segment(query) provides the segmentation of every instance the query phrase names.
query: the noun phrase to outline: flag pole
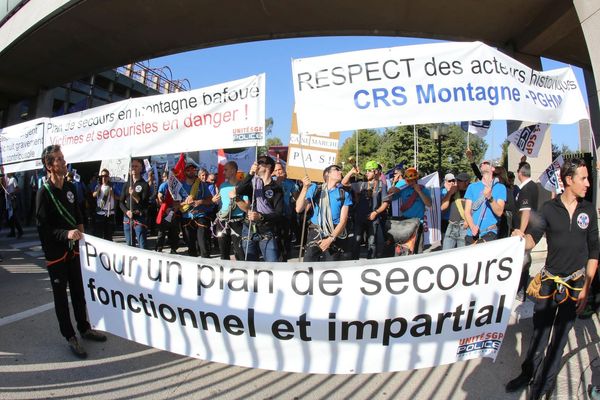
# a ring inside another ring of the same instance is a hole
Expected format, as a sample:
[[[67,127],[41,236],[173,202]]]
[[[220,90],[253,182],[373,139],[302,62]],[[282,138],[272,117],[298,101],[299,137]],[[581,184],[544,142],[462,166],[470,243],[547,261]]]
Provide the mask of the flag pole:
[[[307,214],[308,210],[306,206],[304,208],[302,228],[301,231],[300,245],[298,259],[299,262],[303,262],[303,250],[305,233]],[[302,136],[300,133],[298,133],[302,163],[305,175],[308,176],[307,170],[305,164],[303,149]],[[314,212],[314,203],[312,205]],[[312,201],[312,197],[310,200],[312,204]],[[306,201],[303,198],[302,201]]]
[[[251,234],[252,228],[252,222],[254,221],[249,220],[247,237],[245,249],[244,261],[247,261],[247,256]],[[256,176],[256,170],[254,175],[251,180],[252,188],[252,197],[251,202],[250,211],[253,211],[255,202],[255,186],[254,179]],[[258,154],[258,145],[256,145],[255,148],[255,163],[257,162]]]
[[[132,161],[132,157],[130,154],[129,161],[129,189],[128,187],[129,195],[129,210],[131,214],[131,216],[129,219],[130,242],[130,246],[135,247],[134,244],[134,239],[133,232],[134,234],[133,224],[134,226],[133,217],[133,198],[132,193],[133,181],[133,177],[131,171]]]

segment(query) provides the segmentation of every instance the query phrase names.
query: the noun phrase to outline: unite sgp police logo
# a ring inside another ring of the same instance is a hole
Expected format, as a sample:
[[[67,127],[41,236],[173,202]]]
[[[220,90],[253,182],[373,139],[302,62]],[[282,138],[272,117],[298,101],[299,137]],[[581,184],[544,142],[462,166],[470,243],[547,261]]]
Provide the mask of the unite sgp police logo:
[[[233,136],[233,142],[253,141],[262,140],[264,135],[263,131],[256,129],[257,127],[254,128],[234,129]]]
[[[479,335],[461,339],[459,340],[459,344],[457,350],[457,360],[474,358],[493,355],[499,351],[504,336],[504,332],[488,332]]]

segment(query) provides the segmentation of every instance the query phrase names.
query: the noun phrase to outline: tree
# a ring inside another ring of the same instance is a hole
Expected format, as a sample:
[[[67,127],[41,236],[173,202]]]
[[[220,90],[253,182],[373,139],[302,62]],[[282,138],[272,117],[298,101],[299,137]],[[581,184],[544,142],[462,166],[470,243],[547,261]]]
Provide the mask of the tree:
[[[274,118],[270,117],[265,120],[265,137],[266,139],[265,146],[260,146],[258,149],[258,155],[267,154],[268,147],[273,146],[282,145],[281,139],[277,137],[270,137],[272,134],[274,123],[273,119]]]
[[[381,137],[376,130],[359,130],[354,132],[352,136],[346,139],[339,152],[338,163],[343,164],[346,171],[350,169],[349,161],[349,157],[356,158],[356,148],[357,134],[358,136],[358,163],[360,168],[363,169],[366,162],[376,157],[378,149],[381,143]]]
[[[377,155],[378,159],[386,168],[390,168],[399,163],[404,163],[405,167],[414,165],[414,137],[413,128],[409,126],[401,126],[393,128],[389,128],[384,131]],[[448,125],[448,134],[441,139],[442,161],[440,175],[449,171],[457,173],[470,171],[469,162],[465,155],[467,146],[467,134],[457,125]],[[418,167],[421,172],[428,174],[438,170],[438,141],[432,139],[429,133],[434,125],[419,126],[418,143]],[[471,134],[470,141],[470,147],[477,162],[482,159],[487,149],[487,144],[479,137]]]
[[[552,156],[552,160],[554,160],[560,155],[568,155],[574,153],[568,146],[567,144],[563,144],[561,148],[560,148],[554,143],[552,143],[551,146]]]

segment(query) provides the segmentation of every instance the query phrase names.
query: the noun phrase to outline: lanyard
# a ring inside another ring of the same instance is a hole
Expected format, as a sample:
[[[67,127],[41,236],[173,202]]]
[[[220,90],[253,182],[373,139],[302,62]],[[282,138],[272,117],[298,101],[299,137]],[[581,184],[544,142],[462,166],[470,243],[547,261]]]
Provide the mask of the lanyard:
[[[68,223],[74,227],[76,227],[76,222],[72,215],[69,212],[61,203],[56,200],[54,196],[49,187],[48,183],[44,183],[44,187],[48,192],[53,202],[60,214],[66,221]]]

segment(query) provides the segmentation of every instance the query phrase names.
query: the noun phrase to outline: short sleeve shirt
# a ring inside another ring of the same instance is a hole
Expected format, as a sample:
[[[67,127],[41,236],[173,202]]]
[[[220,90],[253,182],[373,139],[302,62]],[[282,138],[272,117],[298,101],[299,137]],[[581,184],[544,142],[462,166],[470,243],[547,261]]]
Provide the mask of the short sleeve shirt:
[[[338,185],[328,191],[329,196],[329,200],[332,216],[332,220],[335,225],[339,224],[340,220],[341,212],[343,206],[348,206],[349,208],[352,204],[352,200],[349,193],[344,193],[343,204],[341,199],[343,188]],[[319,225],[320,212],[319,207],[319,199],[315,199],[314,198],[318,185],[312,183],[306,194],[306,200],[314,199],[314,211],[310,221],[315,225]],[[323,197],[324,193],[321,193],[319,197]]]
[[[495,215],[488,201],[486,201],[476,210],[472,210],[472,217],[475,225],[479,226],[479,236],[483,235],[489,232],[497,233],[498,229],[497,225],[501,219]],[[482,196],[485,186],[481,180],[470,184],[467,189],[464,199],[471,200],[473,206],[476,201]],[[500,183],[495,183],[492,188],[492,196],[494,200],[503,200],[505,203],[507,199],[507,191],[505,186]],[[470,228],[467,228],[467,236],[472,236],[473,234]]]

